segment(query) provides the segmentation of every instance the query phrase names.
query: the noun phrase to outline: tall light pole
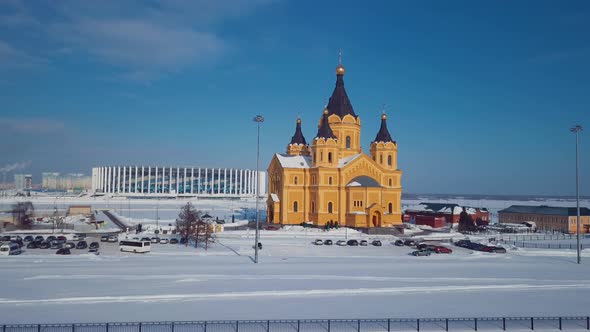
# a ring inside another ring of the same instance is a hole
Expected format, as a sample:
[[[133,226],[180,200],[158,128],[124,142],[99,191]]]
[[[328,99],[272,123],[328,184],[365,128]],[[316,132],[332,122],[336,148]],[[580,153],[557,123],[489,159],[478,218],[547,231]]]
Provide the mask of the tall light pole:
[[[256,218],[255,241],[255,260],[254,258],[255,263],[258,263],[258,253],[259,247],[258,249],[259,237],[259,214],[258,207],[259,185],[260,181],[259,180],[259,173],[260,137],[260,123],[264,122],[264,118],[260,115],[256,115],[253,120],[253,121],[257,123],[257,152],[256,169],[256,173],[255,180],[256,178],[255,191],[255,214]]]
[[[577,222],[577,263],[580,264],[581,262],[581,229],[580,218],[579,195],[579,147],[578,149],[579,141],[579,132],[583,130],[582,126],[577,125],[569,130],[574,133],[575,133],[576,137],[576,200]]]

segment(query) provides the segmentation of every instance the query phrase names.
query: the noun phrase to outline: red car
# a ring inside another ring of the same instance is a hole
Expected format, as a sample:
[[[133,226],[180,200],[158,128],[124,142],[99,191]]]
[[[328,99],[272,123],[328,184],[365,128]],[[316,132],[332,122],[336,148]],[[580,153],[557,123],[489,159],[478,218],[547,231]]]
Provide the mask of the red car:
[[[453,251],[449,248],[442,246],[436,246],[434,249],[435,252],[438,253],[444,253],[451,254],[452,252]]]

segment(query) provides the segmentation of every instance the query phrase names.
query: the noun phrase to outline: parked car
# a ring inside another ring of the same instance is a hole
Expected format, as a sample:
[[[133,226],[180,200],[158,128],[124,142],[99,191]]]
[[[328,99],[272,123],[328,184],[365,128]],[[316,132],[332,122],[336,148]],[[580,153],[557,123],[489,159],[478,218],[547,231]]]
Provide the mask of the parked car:
[[[417,250],[413,252],[412,251],[412,255],[417,256],[429,256],[431,255],[431,251],[429,250]]]
[[[151,243],[158,243],[160,242],[160,238],[156,237],[152,237],[151,239]]]
[[[56,240],[61,241],[65,242],[64,243],[68,240],[67,239],[65,236],[61,235],[59,236],[57,236]]]
[[[11,243],[9,244],[4,244],[0,246],[0,255],[7,255],[5,256],[12,255],[17,255],[21,253],[22,252],[20,247],[16,244],[15,243]]]
[[[395,241],[394,244],[396,246],[404,246],[404,241],[399,239]]]
[[[150,241],[151,243],[151,239],[148,237],[143,237],[142,236],[141,241]]]
[[[323,245],[323,240],[319,239],[316,239],[314,242],[315,245]]]
[[[38,247],[36,242],[29,242],[26,247],[28,249],[37,249]]]
[[[470,240],[462,239],[463,240],[456,241],[454,244],[459,247],[463,247],[465,248],[472,243]]]
[[[180,244],[186,244],[188,241],[188,239],[184,237],[182,237],[179,241]]]
[[[361,240],[360,242],[360,246],[368,246],[368,244],[367,240]]]
[[[10,236],[6,235],[4,237],[3,235],[0,239],[1,242],[9,242],[11,240]]]
[[[333,245],[333,241],[329,239],[327,239],[324,241],[324,245]]]
[[[52,241],[50,245],[50,249],[61,249],[63,247],[63,243],[60,242],[56,240],[55,240],[53,241]]]
[[[100,241],[103,242],[108,242],[109,236],[107,235],[102,235]]]
[[[435,246],[434,251],[434,252],[439,253],[444,253],[451,254],[452,252],[453,251],[449,248],[442,246]]]
[[[382,242],[379,240],[375,240],[370,243],[374,246],[382,246]]]
[[[178,244],[179,242],[179,240],[175,238],[171,238],[173,239],[170,239],[169,243],[172,244]]]
[[[42,242],[44,241],[44,237],[39,235],[40,236],[36,236],[34,239],[35,242]]]
[[[160,239],[160,242],[158,243],[163,244],[168,244],[169,242],[169,240],[165,238],[164,239]]]
[[[86,249],[88,246],[87,242],[83,240],[84,241],[79,241],[76,245],[76,249]]]
[[[505,253],[507,252],[505,248],[503,247],[495,247],[493,251],[495,253]]]
[[[16,235],[12,235],[11,237],[10,235],[10,241],[13,242],[18,241],[22,241],[22,240],[21,236]]]
[[[74,234],[72,238],[74,242],[75,241],[80,241],[85,239],[85,235],[83,234]]]
[[[66,242],[64,246],[64,248],[71,249],[72,249],[76,248],[76,244],[73,242]]]
[[[25,242],[30,242],[34,241],[34,237],[31,235],[27,235],[29,236],[25,236],[23,240]]]
[[[61,255],[70,255],[71,253],[70,249],[66,248],[59,248],[61,249],[57,250],[56,254]]]
[[[410,239],[405,239],[407,240],[404,240],[403,244],[406,246],[415,246],[416,244],[416,242],[415,241]]]
[[[46,241],[50,243],[55,240],[56,240],[56,237],[54,236],[48,236],[46,239]]]
[[[99,242],[91,242],[89,246],[89,249],[98,249],[100,247]]]
[[[38,245],[37,245],[39,249],[49,249],[51,245],[50,244],[49,242],[45,241],[38,243]]]
[[[115,235],[110,235],[108,238],[108,242],[114,243],[118,242],[118,237]]]
[[[359,244],[358,240],[350,239],[352,240],[348,240],[347,243],[348,246],[358,246]]]
[[[341,246],[346,246],[347,244],[347,242],[343,240],[340,240],[336,242],[336,245]]]
[[[418,250],[430,250],[434,251],[436,245],[429,244],[423,243],[421,243],[416,246]]]
[[[91,250],[90,248],[88,252],[91,254],[99,255],[99,249],[97,248],[92,248]]]
[[[20,248],[24,247],[24,244],[22,240],[20,239],[16,240],[11,240],[10,242],[11,244],[15,244]]]

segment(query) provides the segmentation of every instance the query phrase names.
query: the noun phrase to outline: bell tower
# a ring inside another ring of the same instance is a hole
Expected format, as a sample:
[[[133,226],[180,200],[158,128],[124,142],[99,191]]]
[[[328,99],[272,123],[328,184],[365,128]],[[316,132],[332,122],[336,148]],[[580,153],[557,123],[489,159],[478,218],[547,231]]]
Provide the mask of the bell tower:
[[[397,143],[392,139],[387,127],[387,117],[385,113],[381,115],[381,126],[379,131],[376,136],[375,140],[371,143],[370,150],[371,158],[382,167],[389,170],[397,170]]]
[[[296,123],[296,127],[294,135],[293,135],[290,143],[287,147],[287,154],[294,156],[298,155],[309,156],[310,154],[310,150],[309,146],[306,141],[301,129],[301,120],[302,119],[298,118]]]
[[[323,114],[322,119],[318,128],[318,132],[311,145],[312,161],[312,167],[338,167],[338,139],[334,134],[328,120],[328,110],[326,109]]]

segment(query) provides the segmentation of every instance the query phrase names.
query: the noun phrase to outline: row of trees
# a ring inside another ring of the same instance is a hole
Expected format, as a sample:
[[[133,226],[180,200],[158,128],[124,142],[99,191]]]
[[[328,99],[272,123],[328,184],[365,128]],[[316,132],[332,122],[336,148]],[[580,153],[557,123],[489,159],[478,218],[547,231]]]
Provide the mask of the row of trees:
[[[30,229],[34,222],[34,205],[29,201],[24,202],[18,202],[12,205],[12,214],[13,222],[18,228],[23,229]]]
[[[187,202],[182,208],[178,218],[176,221],[176,227],[178,234],[180,234],[186,246],[188,246],[189,242],[194,243],[196,249],[200,244],[204,246],[207,251],[209,244],[210,244],[215,242],[214,235],[214,225],[204,222],[202,218],[203,212],[195,209],[191,202]]]

